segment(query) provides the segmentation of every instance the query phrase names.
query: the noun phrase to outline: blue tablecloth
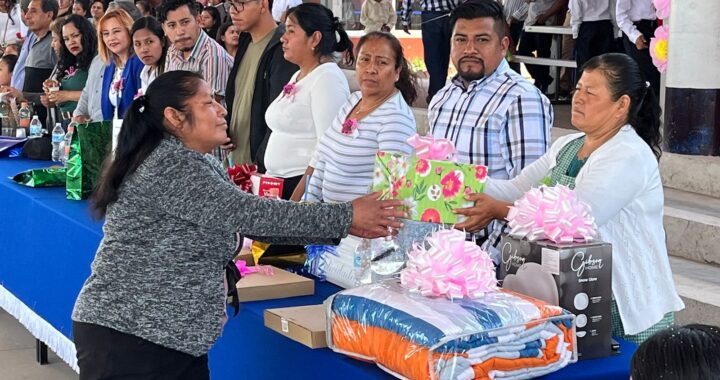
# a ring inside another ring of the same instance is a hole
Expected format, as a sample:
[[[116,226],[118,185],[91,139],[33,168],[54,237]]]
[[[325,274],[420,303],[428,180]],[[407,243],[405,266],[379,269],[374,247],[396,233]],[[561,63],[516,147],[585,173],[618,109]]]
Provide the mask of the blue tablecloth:
[[[65,341],[72,338],[71,311],[79,290],[90,272],[90,266],[102,234],[102,223],[90,218],[87,202],[66,200],[64,188],[39,189],[27,188],[14,183],[7,178],[25,169],[47,167],[51,163],[18,159],[0,159],[0,266],[0,285],[20,301],[35,317],[48,322]],[[220,339],[210,352],[211,378],[219,380],[240,379],[267,379],[290,378],[297,379],[390,378],[373,364],[350,359],[326,349],[312,350],[263,326],[263,310],[270,308],[318,304],[339,289],[331,284],[316,282],[316,295],[242,304],[238,316],[229,320]],[[629,379],[629,360],[636,345],[621,341],[622,355],[601,359],[581,361],[542,379]],[[50,340],[56,339],[45,330],[43,335],[33,330],[37,324],[29,323],[28,327],[35,336]]]

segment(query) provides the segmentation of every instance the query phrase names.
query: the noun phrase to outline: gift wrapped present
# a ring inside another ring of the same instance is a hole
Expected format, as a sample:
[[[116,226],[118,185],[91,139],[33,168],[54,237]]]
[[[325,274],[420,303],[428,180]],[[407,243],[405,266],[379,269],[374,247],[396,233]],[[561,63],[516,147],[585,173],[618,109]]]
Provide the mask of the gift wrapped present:
[[[454,148],[449,140],[415,136],[408,141],[415,149],[415,155],[411,156],[380,151],[376,156],[374,173],[373,190],[386,192],[388,197],[405,201],[406,209],[411,219],[420,221],[451,224],[461,222],[465,216],[453,214],[453,209],[472,206],[472,202],[466,200],[465,196],[470,193],[479,193],[483,191],[487,175],[487,167],[482,165],[462,164],[454,162]]]
[[[47,168],[27,170],[17,174],[12,178],[16,183],[30,187],[64,187],[66,179],[66,168],[57,166]]]
[[[426,297],[411,291],[390,280],[375,284],[367,285],[339,292],[326,300],[328,347],[337,352],[365,361],[375,362],[384,370],[400,379],[530,379],[556,371],[576,361],[574,325],[574,316],[561,308],[511,291],[497,290],[484,293],[481,297],[450,300],[444,297]]]
[[[496,288],[494,265],[488,255],[474,243],[465,241],[463,232],[452,230],[439,230],[426,239],[425,244],[417,244],[409,254],[407,268],[403,271],[399,281],[393,279],[340,292],[327,299],[328,346],[335,351],[366,361],[374,361],[383,369],[399,378],[414,379],[521,379],[537,377],[557,370],[576,360],[574,325],[574,316],[561,308],[521,294]]]
[[[403,220],[404,227],[399,230],[397,235],[391,238],[363,239],[353,236],[349,236],[341,241],[340,246],[306,246],[307,253],[306,270],[323,281],[328,281],[342,287],[347,288],[373,283],[386,279],[399,276],[401,270],[405,267],[408,253],[414,244],[422,241],[434,231],[441,227],[439,224],[407,220]]]
[[[544,186],[529,191],[511,207],[508,216],[509,225],[512,229],[510,234],[503,236],[499,246],[501,263],[497,272],[504,288],[525,294],[559,306],[576,315],[578,355],[580,359],[596,358],[610,355],[612,351],[611,324],[612,272],[612,248],[610,244],[595,240],[597,236],[597,230],[589,206],[579,200],[574,192],[567,187],[560,185],[553,187]]]

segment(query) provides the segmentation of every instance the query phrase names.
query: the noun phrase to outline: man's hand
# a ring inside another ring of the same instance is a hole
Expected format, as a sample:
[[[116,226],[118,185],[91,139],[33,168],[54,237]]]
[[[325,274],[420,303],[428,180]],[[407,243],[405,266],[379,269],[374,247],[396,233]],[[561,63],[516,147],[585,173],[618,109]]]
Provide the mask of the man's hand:
[[[545,25],[545,24],[547,20],[551,15],[547,15],[544,13],[539,15],[538,15],[536,19],[536,25]]]
[[[389,33],[391,29],[390,28],[388,25],[384,24],[383,24],[381,28],[382,33],[383,32],[387,32]]]
[[[635,42],[636,48],[639,50],[643,50],[648,48],[647,42],[644,37],[641,34]]]

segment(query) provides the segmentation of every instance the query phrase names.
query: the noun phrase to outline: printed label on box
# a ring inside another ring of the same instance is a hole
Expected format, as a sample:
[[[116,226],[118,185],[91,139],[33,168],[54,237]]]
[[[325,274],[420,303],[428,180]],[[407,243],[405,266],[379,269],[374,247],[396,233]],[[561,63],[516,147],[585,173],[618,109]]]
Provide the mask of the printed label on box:
[[[558,251],[546,248],[542,248],[541,253],[541,264],[544,270],[551,274],[555,275],[559,275],[560,271],[560,257]]]
[[[288,321],[284,318],[282,318],[281,321],[281,328],[284,333],[288,333],[289,332],[289,328]]]

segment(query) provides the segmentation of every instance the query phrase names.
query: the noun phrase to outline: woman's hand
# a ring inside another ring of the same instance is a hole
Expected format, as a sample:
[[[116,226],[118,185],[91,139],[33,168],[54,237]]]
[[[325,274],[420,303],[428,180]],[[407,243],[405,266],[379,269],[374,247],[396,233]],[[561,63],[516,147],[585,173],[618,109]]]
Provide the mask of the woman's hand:
[[[402,224],[398,219],[407,217],[406,213],[396,208],[404,204],[400,200],[379,200],[382,192],[377,192],[358,198],[352,201],[353,215],[349,233],[358,237],[369,238],[375,238],[393,235],[397,233],[397,229],[402,228]]]
[[[70,100],[68,96],[68,91],[64,91],[60,90],[61,91],[53,91],[49,92],[47,96],[49,101],[52,103],[56,104],[60,104],[66,102]]]
[[[4,97],[6,99],[10,97],[20,100],[23,99],[22,93],[16,89],[10,86],[0,86],[0,92],[4,93],[8,93],[8,95]]]
[[[474,207],[463,208],[452,210],[456,214],[463,215],[467,217],[462,223],[455,225],[455,229],[464,230],[470,232],[476,232],[487,226],[493,219],[504,219],[507,215],[509,203],[499,201],[483,193],[474,193],[466,196],[466,199],[475,202]]]
[[[55,103],[50,101],[48,95],[41,95],[40,97],[40,101],[43,106],[47,108],[50,108],[55,106]]]

